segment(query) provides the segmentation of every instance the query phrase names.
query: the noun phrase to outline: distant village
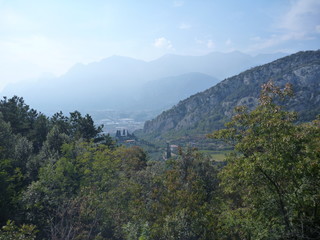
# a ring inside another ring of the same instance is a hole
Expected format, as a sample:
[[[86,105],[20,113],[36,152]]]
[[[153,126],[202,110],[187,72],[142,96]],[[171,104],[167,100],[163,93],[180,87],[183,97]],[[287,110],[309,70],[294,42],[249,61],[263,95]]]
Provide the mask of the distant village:
[[[135,144],[136,140],[136,138],[134,134],[132,133],[131,135],[127,129],[118,129],[116,132],[116,133],[115,137],[118,142],[122,144],[129,145]]]
[[[116,130],[115,138],[119,144],[126,145],[126,146],[139,145],[137,137],[133,134],[135,133],[131,133],[126,129],[123,128],[121,129]],[[170,144],[168,141],[165,148],[164,146],[164,150],[165,150],[162,155],[162,159],[165,160],[176,157],[178,154],[179,150],[179,146],[178,145]]]

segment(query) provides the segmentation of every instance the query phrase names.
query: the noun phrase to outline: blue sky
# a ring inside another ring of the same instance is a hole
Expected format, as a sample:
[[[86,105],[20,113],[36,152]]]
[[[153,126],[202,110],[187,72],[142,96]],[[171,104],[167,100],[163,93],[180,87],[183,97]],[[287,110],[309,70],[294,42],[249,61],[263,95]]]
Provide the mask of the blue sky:
[[[0,89],[8,83],[37,77],[43,73],[63,74],[72,66],[78,62],[87,63],[100,60],[113,55],[127,56],[148,61],[159,57],[165,54],[196,55],[203,55],[213,51],[226,52],[237,50],[253,55],[261,53],[271,53],[280,51],[291,53],[303,50],[312,50],[319,49],[320,43],[320,0],[314,0],[196,0],[89,0],[0,0]]]

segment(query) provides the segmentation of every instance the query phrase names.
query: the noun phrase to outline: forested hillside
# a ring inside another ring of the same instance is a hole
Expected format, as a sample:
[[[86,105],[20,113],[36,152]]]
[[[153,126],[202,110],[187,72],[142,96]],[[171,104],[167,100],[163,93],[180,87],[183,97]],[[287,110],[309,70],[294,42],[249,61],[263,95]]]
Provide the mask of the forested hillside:
[[[23,239],[27,240],[42,239],[63,240],[90,239],[101,240],[140,239],[168,240],[220,239],[320,239],[320,119],[296,125],[296,114],[284,111],[278,103],[292,95],[292,90],[289,84],[282,90],[270,82],[263,87],[258,107],[250,113],[245,107],[237,107],[237,113],[225,129],[209,135],[209,137],[225,140],[236,150],[227,157],[226,163],[219,163],[191,148],[185,149],[180,148],[177,157],[163,161],[152,161],[143,149],[134,146],[129,148],[118,146],[110,137],[99,134],[101,128],[96,126],[89,115],[82,116],[79,112],[75,111],[68,116],[58,113],[49,118],[30,108],[19,96],[10,99],[4,98],[0,103],[0,201],[1,223],[0,239]]]
[[[218,84],[203,92],[194,95],[180,102],[172,108],[164,112],[152,120],[146,122],[143,131],[139,133],[139,136],[160,141],[176,140],[184,138],[187,142],[193,141],[194,136],[199,135],[204,135],[208,132],[221,128],[228,119],[229,121],[234,112],[234,107],[241,105],[245,105],[252,109],[257,106],[261,85],[272,79],[278,86],[283,86],[287,83],[291,83],[294,88],[295,96],[287,102],[287,109],[299,112],[300,120],[307,121],[315,118],[320,112],[320,50],[316,51],[311,51],[301,52],[282,58],[270,63],[250,69],[235,76],[226,79]]]

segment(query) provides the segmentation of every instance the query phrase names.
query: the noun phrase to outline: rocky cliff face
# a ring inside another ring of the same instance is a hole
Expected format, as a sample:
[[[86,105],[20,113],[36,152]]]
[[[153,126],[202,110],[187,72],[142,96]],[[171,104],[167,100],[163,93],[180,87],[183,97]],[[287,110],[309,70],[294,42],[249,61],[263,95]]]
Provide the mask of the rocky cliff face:
[[[291,83],[294,87],[295,95],[288,103],[288,108],[299,112],[302,120],[310,120],[320,113],[320,50],[316,51],[311,51],[301,52],[288,56],[267,64],[253,68],[233,77],[228,78],[211,88],[205,91],[192,96],[180,102],[175,106],[169,110],[164,112],[153,120],[146,122],[143,131],[143,135],[156,137],[169,136],[177,134],[184,135],[207,133],[223,126],[223,123],[232,116],[234,108],[239,105],[246,105],[250,108],[254,107],[258,104],[258,100],[262,84],[272,79],[278,86],[283,86],[287,83]]]

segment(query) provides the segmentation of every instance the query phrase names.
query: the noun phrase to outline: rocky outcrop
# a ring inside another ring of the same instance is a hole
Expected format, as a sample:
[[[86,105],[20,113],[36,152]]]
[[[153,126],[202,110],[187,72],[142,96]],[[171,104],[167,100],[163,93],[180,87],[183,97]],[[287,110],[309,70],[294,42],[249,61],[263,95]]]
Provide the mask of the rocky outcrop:
[[[143,131],[143,134],[157,136],[179,133],[178,132],[186,134],[194,132],[201,133],[207,133],[220,127],[222,127],[224,122],[232,116],[234,108],[239,105],[246,105],[250,108],[254,107],[258,104],[258,100],[262,84],[272,79],[278,86],[283,86],[287,83],[291,83],[294,87],[295,95],[288,103],[288,108],[299,112],[303,120],[310,120],[320,113],[320,50],[316,51],[311,51],[301,52],[285,57],[264,65],[253,68],[233,77],[228,78],[211,88],[203,92],[194,95],[180,102],[172,108],[164,112],[154,119],[145,123]]]

